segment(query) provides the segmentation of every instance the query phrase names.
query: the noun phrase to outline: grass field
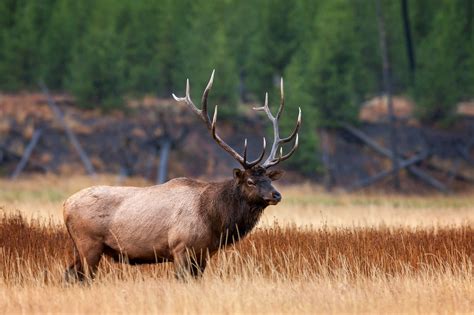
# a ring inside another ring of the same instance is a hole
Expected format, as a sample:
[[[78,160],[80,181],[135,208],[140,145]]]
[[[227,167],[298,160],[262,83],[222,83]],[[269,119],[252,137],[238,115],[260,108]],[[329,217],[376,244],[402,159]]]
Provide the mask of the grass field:
[[[202,279],[185,283],[174,280],[171,265],[126,266],[103,260],[96,280],[90,285],[66,285],[62,280],[63,271],[73,247],[61,222],[62,203],[67,196],[81,188],[97,183],[114,183],[114,178],[102,177],[94,181],[84,177],[63,178],[46,176],[23,179],[13,182],[0,179],[0,308],[0,313],[202,313],[208,314],[227,313],[375,313],[474,313],[474,223],[473,198],[469,195],[420,197],[367,194],[327,194],[312,185],[280,187],[283,197],[282,204],[268,208],[258,227],[248,238],[214,256]],[[146,185],[137,179],[124,184]]]

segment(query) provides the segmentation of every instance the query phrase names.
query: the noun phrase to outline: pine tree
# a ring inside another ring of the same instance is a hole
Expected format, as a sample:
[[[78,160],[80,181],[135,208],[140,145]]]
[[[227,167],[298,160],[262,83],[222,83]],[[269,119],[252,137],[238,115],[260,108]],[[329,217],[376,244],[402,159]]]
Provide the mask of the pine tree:
[[[430,33],[421,41],[419,52],[417,77],[415,95],[418,102],[421,117],[430,122],[449,122],[453,116],[456,103],[472,96],[474,83],[472,74],[474,69],[472,61],[474,48],[473,37],[469,35],[469,15],[465,8],[465,3],[461,2],[443,1],[432,20]]]
[[[376,85],[378,58],[375,58],[376,44],[376,39],[373,19],[375,12],[371,6],[359,2],[353,3],[335,0],[321,3],[316,9],[316,13],[311,20],[313,24],[308,29],[299,48],[286,71],[289,90],[288,103],[301,106],[304,113],[303,122],[301,149],[292,162],[302,165],[313,165],[313,171],[318,163],[317,156],[317,143],[316,128],[337,126],[344,122],[350,122],[356,119],[359,107],[364,99],[374,92]]]
[[[123,44],[126,70],[125,89],[130,93],[155,93],[160,89],[162,76],[161,65],[164,61],[159,58],[159,54],[161,49],[159,41],[161,29],[160,19],[165,15],[159,2],[153,1],[128,1],[119,18],[117,32]]]
[[[178,55],[176,67],[175,83],[182,92],[186,78],[190,78],[193,98],[199,99],[209,79],[212,69],[216,69],[216,74],[211,95],[212,103],[223,105],[219,107],[221,117],[235,113],[238,88],[238,76],[235,63],[229,50],[228,38],[224,28],[220,23],[225,23],[225,3],[200,0],[192,2],[187,10],[188,13],[182,16],[185,30],[177,39],[177,47]]]
[[[103,1],[98,3],[91,9],[92,15],[87,29],[84,35],[73,49],[72,56],[72,61],[69,68],[69,74],[67,86],[77,97],[80,105],[84,107],[89,107],[100,106],[105,109],[115,107],[122,105],[122,98],[124,93],[125,81],[125,67],[124,44],[117,32],[118,17],[123,7],[117,5],[113,5],[114,1]]]
[[[45,34],[41,42],[41,64],[39,70],[42,78],[50,88],[59,90],[63,89],[69,65],[71,61],[72,48],[77,44],[78,40],[82,37],[84,28],[90,13],[91,1],[62,0],[56,2],[52,9],[51,17],[46,26]]]
[[[4,8],[12,13],[13,20],[6,19],[4,23],[10,26],[2,30],[1,41],[2,50],[0,53],[0,71],[2,75],[0,78],[0,86],[8,90],[16,90],[20,89],[31,88],[37,85],[40,56],[38,52],[39,43],[44,32],[46,21],[48,20],[52,5],[52,1],[41,1],[25,0],[14,4],[10,3],[4,4]]]
[[[175,73],[177,68],[178,58],[178,47],[177,42],[183,31],[183,24],[180,18],[186,10],[187,1],[162,0],[159,4],[161,9],[161,13],[155,21],[159,30],[157,41],[157,50],[155,56],[158,66],[158,80],[157,93],[163,97],[169,97],[174,91],[174,85]],[[182,88],[183,82],[179,82],[179,86]]]
[[[251,61],[252,53],[255,49],[254,45],[261,46],[261,42],[255,40],[255,34],[260,31],[260,22],[258,13],[261,3],[250,0],[233,0],[228,2],[225,15],[227,36],[230,40],[226,41],[229,47],[228,51],[229,57],[234,59],[237,73],[239,77],[239,93],[240,101],[245,102],[249,101],[249,88],[250,86],[248,78],[253,78],[258,69],[255,69]],[[263,95],[263,91],[257,91],[260,93]]]
[[[249,39],[249,55],[247,64],[248,82],[250,89],[258,99],[262,101],[264,93],[261,91],[271,91],[277,88],[278,79],[284,72],[298,46],[299,38],[297,31],[301,22],[298,18],[297,11],[300,5],[292,2],[281,0],[264,0],[255,4],[257,13],[255,18],[258,22],[257,27]]]

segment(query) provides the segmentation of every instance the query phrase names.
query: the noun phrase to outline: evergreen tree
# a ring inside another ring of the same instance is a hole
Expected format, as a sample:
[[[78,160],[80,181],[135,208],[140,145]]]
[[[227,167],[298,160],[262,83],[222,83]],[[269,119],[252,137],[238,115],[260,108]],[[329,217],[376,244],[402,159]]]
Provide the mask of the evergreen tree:
[[[380,62],[374,3],[369,1],[323,0],[319,1],[305,0],[290,2],[282,0],[242,1],[170,0],[118,0],[81,1],[63,0],[3,0],[0,4],[0,87],[5,90],[37,89],[37,80],[43,78],[51,89],[71,91],[83,106],[101,106],[106,108],[120,105],[124,96],[151,93],[168,98],[172,92],[183,94],[186,77],[191,79],[193,99],[198,102],[212,70],[217,69],[210,104],[221,104],[219,117],[235,114],[237,100],[262,102],[267,90],[274,112],[279,101],[279,77],[285,74],[287,107],[281,119],[282,133],[292,132],[299,105],[302,109],[304,121],[300,139],[300,149],[290,163],[313,173],[317,159],[317,145],[316,128],[336,126],[343,122],[355,121],[360,103],[382,91],[382,70]],[[469,0],[417,0],[408,2],[416,61],[416,77],[411,76],[405,46],[400,1],[383,1],[394,90],[396,94],[413,93],[421,116],[430,123],[450,120],[457,102],[471,99],[474,94],[473,3]]]
[[[374,13],[369,5],[364,10],[360,10],[354,4],[343,1],[329,1],[320,7],[314,21],[313,38],[307,41],[301,52],[296,55],[293,60],[293,67],[298,68],[303,72],[299,74],[293,70],[295,82],[299,80],[304,81],[297,84],[302,88],[297,94],[304,101],[311,100],[318,109],[321,115],[320,126],[326,126],[336,125],[341,122],[355,120],[359,104],[375,89],[377,77],[370,71],[378,67],[379,63],[375,53],[376,41],[374,25],[370,22],[373,18]]]
[[[286,72],[289,89],[289,103],[301,106],[304,113],[304,121],[302,135],[301,150],[292,162],[302,165],[317,165],[317,143],[316,128],[336,126],[343,122],[354,121],[357,115],[359,105],[376,87],[376,69],[378,65],[378,59],[375,52],[376,45],[375,26],[372,22],[375,12],[371,6],[337,0],[320,3],[313,20],[313,25],[304,37],[303,43],[293,58]]]
[[[118,106],[122,104],[122,99],[125,89],[125,67],[124,44],[117,32],[117,25],[119,15],[122,11],[123,7],[117,5],[113,5],[115,1],[103,1],[98,3],[91,9],[92,15],[88,27],[85,34],[73,49],[72,56],[72,60],[69,69],[69,75],[67,86],[78,98],[79,104],[84,107],[100,106],[104,108],[108,108]]]
[[[5,52],[6,36],[15,23],[15,13],[18,3],[14,0],[6,0],[0,2],[0,56],[2,56]],[[0,59],[0,63],[2,63],[2,59]]]
[[[159,48],[160,24],[158,23],[163,15],[160,3],[155,1],[129,1],[126,6],[122,11],[117,24],[117,32],[123,44],[124,51],[126,75],[124,88],[129,92],[136,93],[156,93],[160,86],[161,71],[160,66],[161,61],[158,57]]]
[[[297,33],[298,25],[301,21],[297,19],[297,8],[301,5],[296,5],[292,2],[281,0],[265,0],[255,4],[257,12],[256,17],[258,22],[257,28],[253,34],[249,39],[250,43],[249,50],[249,59],[247,64],[248,82],[250,89],[258,99],[263,100],[264,91],[270,91],[277,87],[279,77],[283,74],[289,62],[299,43],[299,37]]]
[[[77,41],[82,37],[87,20],[90,13],[91,1],[60,0],[56,2],[52,9],[51,17],[46,26],[45,34],[41,42],[41,62],[39,70],[43,79],[50,88],[60,90],[64,88],[64,84],[71,59],[72,48],[76,45]]]
[[[236,70],[239,77],[239,92],[240,100],[244,102],[248,101],[249,88],[252,86],[249,82],[248,77],[252,78],[259,69],[254,69],[251,61],[252,55],[253,45],[261,46],[261,42],[254,42],[256,33],[260,31],[259,9],[262,3],[249,0],[232,0],[227,4],[225,16],[227,28],[226,32],[229,39],[227,42],[229,46],[228,53],[230,53],[229,57],[235,60]],[[263,95],[263,90],[257,92]]]
[[[186,14],[182,16],[185,30],[177,39],[178,60],[177,58],[175,81],[178,86],[177,91],[183,91],[186,78],[190,78],[193,98],[199,99],[209,79],[212,69],[216,69],[216,74],[211,95],[212,103],[223,105],[219,107],[221,117],[235,112],[238,88],[238,76],[235,63],[229,50],[228,38],[224,28],[219,24],[225,22],[226,3],[198,0],[190,4]]]
[[[160,18],[155,21],[159,27],[157,49],[155,57],[158,62],[159,68],[158,78],[159,82],[157,93],[163,97],[169,97],[175,90],[174,79],[178,61],[178,51],[177,38],[182,34],[183,28],[183,24],[180,18],[188,7],[186,1],[162,0],[159,4],[161,8]],[[183,82],[179,82],[179,86],[182,88]]]
[[[448,122],[453,116],[457,102],[472,97],[474,90],[473,71],[474,73],[473,62],[474,48],[473,37],[469,35],[469,24],[472,28],[472,22],[463,2],[443,1],[432,20],[430,33],[421,41],[418,62],[418,71],[415,94],[421,117],[430,122],[441,121]]]
[[[410,88],[412,84],[412,80],[408,56],[406,52],[406,41],[404,33],[401,1],[384,1],[382,4],[383,15],[385,23],[388,55],[390,66],[390,71],[392,86],[392,92],[396,94],[402,94]],[[357,6],[356,9],[362,10],[366,11],[365,16],[373,16],[373,26],[371,36],[375,37],[371,44],[377,45],[373,47],[377,61],[381,60],[380,47],[378,40],[378,34],[375,27],[377,23],[375,15],[376,7],[374,3],[370,1],[370,4],[364,8],[363,6]],[[380,64],[373,63],[374,68],[370,69],[372,75],[379,75],[379,80],[378,88],[375,92],[383,90],[382,85],[382,69]]]
[[[52,1],[29,1],[25,0],[14,4],[6,3],[2,6],[11,12],[14,20],[10,22],[8,16],[3,24],[7,24],[7,28],[2,30],[1,43],[2,50],[0,54],[0,72],[3,74],[0,77],[0,86],[8,90],[15,90],[33,87],[37,85],[38,73],[40,58],[38,51],[40,40],[44,32],[46,22],[51,11]]]

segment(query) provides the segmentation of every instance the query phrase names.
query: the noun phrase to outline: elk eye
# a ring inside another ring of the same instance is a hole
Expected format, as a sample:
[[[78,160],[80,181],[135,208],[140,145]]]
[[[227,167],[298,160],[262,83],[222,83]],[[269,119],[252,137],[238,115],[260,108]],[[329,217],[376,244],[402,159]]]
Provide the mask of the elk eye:
[[[251,186],[255,186],[255,182],[251,179],[247,179],[247,185]]]

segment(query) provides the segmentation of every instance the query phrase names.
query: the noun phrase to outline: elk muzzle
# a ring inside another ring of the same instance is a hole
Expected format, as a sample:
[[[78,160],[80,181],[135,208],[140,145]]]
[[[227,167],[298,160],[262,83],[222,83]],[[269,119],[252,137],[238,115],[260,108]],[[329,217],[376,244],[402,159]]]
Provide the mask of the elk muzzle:
[[[270,205],[275,205],[279,203],[281,201],[282,197],[280,193],[277,191],[275,190],[271,192],[269,197],[265,198],[265,201]]]

